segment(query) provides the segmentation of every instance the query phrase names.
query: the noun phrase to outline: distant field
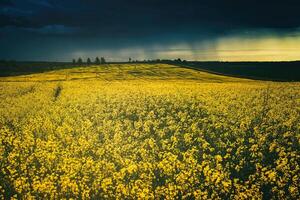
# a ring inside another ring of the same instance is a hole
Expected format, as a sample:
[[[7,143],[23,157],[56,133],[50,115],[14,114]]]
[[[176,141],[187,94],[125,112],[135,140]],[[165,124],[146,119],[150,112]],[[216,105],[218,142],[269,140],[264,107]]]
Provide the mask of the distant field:
[[[183,68],[172,65],[164,64],[106,64],[104,65],[96,66],[92,66],[74,67],[67,69],[52,70],[48,72],[40,73],[34,73],[26,75],[12,76],[4,77],[0,78],[0,81],[11,81],[15,82],[20,81],[20,82],[33,81],[59,81],[82,80],[108,81],[125,80],[191,80],[195,80],[203,82],[247,82],[252,81],[247,79],[242,79],[225,76],[215,75],[210,73],[204,72],[200,72],[196,70]]]
[[[300,61],[290,62],[192,62],[178,62],[162,60],[161,63],[167,63],[174,65],[185,67],[188,67],[204,71],[212,72],[217,74],[245,78],[249,78],[257,80],[285,81],[300,81]],[[30,74],[47,72],[62,69],[71,69],[79,66],[66,62],[6,62],[0,61],[0,77],[12,76],[21,75],[28,75]],[[147,65],[152,66],[160,63],[152,62],[144,63],[128,63],[126,64],[139,65]],[[123,65],[126,63],[119,63],[119,65]],[[86,65],[85,67],[90,67],[90,65]],[[118,65],[116,63],[112,65]]]
[[[194,62],[180,63],[179,65],[195,68],[195,69],[206,70],[210,72],[231,76],[249,78],[259,80],[287,81],[300,81],[300,61],[296,61],[294,62]]]
[[[0,77],[12,76],[21,75],[31,74],[35,73],[39,73],[56,70],[60,69],[71,68],[75,66],[71,63],[57,62],[24,62],[4,61],[0,61]]]
[[[13,197],[19,199],[192,199],[299,199],[300,193],[300,82],[283,82],[257,81],[217,75],[195,70],[164,64],[108,64],[107,65],[71,68],[17,76],[1,77],[0,83],[0,199]]]

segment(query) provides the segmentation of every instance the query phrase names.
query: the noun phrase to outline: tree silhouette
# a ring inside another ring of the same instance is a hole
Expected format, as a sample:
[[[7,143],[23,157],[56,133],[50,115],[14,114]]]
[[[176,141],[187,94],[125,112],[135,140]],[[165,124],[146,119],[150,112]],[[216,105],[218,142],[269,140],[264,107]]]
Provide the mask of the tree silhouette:
[[[77,62],[78,64],[82,64],[83,62],[82,58],[80,57],[79,57]]]
[[[174,60],[176,62],[181,62],[183,61],[179,58]]]
[[[133,61],[132,60],[129,56],[129,62]]]
[[[76,60],[74,59],[72,59],[72,63],[75,64],[76,64]]]
[[[95,62],[95,64],[100,64],[100,60],[99,57],[96,57]]]
[[[90,65],[91,63],[91,59],[89,58],[87,58],[87,64]]]
[[[104,57],[101,57],[101,64],[105,64],[106,62]]]

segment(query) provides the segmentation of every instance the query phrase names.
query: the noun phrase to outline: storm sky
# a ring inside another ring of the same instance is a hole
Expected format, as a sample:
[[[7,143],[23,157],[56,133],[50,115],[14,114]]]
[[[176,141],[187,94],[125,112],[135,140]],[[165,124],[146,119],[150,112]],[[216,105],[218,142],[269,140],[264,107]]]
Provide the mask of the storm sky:
[[[258,60],[300,60],[300,0],[294,0],[169,0],[20,0],[0,0],[0,59],[28,60],[41,61],[69,61],[73,58],[104,57],[110,61],[123,61],[129,58],[142,60],[147,59],[172,59],[179,58],[189,60],[253,61]]]

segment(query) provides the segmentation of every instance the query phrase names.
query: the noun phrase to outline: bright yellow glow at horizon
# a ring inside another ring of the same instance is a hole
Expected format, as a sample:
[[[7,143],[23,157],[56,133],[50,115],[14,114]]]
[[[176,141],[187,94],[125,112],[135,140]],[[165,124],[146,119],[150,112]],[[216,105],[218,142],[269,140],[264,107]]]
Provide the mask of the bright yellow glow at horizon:
[[[217,41],[216,47],[216,52],[218,60],[239,61],[281,61],[300,60],[300,36],[277,37],[275,36],[264,36],[262,37],[251,38],[249,37],[233,37],[221,39]]]
[[[129,57],[135,60],[154,59],[174,59],[179,58],[187,60],[212,61],[287,61],[300,60],[300,33],[292,35],[280,35],[282,36],[267,34],[247,34],[249,35],[238,34],[220,38],[192,43],[186,43],[184,42],[170,45],[158,44],[148,47],[139,46],[114,50],[84,51],[73,52],[72,57],[81,57],[85,58],[89,57],[104,56],[109,61],[121,61],[128,60]]]

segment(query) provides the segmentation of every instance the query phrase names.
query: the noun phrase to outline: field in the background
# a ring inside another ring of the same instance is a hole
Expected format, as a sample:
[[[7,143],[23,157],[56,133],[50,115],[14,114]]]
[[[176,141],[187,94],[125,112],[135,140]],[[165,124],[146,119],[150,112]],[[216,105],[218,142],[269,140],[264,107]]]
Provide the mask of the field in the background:
[[[199,70],[222,75],[238,77],[243,78],[249,78],[257,80],[287,81],[300,81],[300,61],[270,62],[208,62],[200,61],[202,62],[194,61],[182,61],[174,60],[176,61],[168,60],[155,60],[151,61],[148,61],[132,63],[116,63],[109,66],[114,66],[127,64],[134,65],[148,65],[152,66],[155,64],[160,65],[159,63],[171,64],[187,68],[191,68]],[[0,59],[0,77],[32,74],[36,73],[40,73],[63,69],[67,69],[78,68],[77,64],[66,62],[27,62],[1,61]],[[90,65],[85,64],[88,68]]]
[[[102,199],[175,199],[249,199],[254,198],[295,199],[299,198],[300,166],[300,83],[278,83],[257,81],[220,76],[198,71],[160,64],[130,64],[124,65],[113,64],[107,65],[67,69],[38,74],[0,78],[0,197],[29,199],[33,197],[40,199],[85,198]]]
[[[176,66],[165,64],[104,64],[106,65],[94,66],[86,66],[74,68],[67,69],[63,69],[41,73],[35,73],[27,75],[13,76],[4,77],[0,78],[0,81],[10,82],[8,81],[17,82],[28,82],[32,81],[37,82],[62,81],[82,80],[97,81],[107,81],[130,80],[149,80],[195,80],[203,82],[238,82],[245,81],[249,82],[251,80],[244,79],[240,79],[229,77],[216,75],[204,72],[200,72],[192,69],[188,69],[182,68]]]
[[[285,81],[300,81],[300,61],[292,61],[288,62],[195,62],[175,63],[183,66],[190,67],[200,70],[204,70],[215,73],[226,75],[228,76],[245,77],[258,80],[262,80]]]

